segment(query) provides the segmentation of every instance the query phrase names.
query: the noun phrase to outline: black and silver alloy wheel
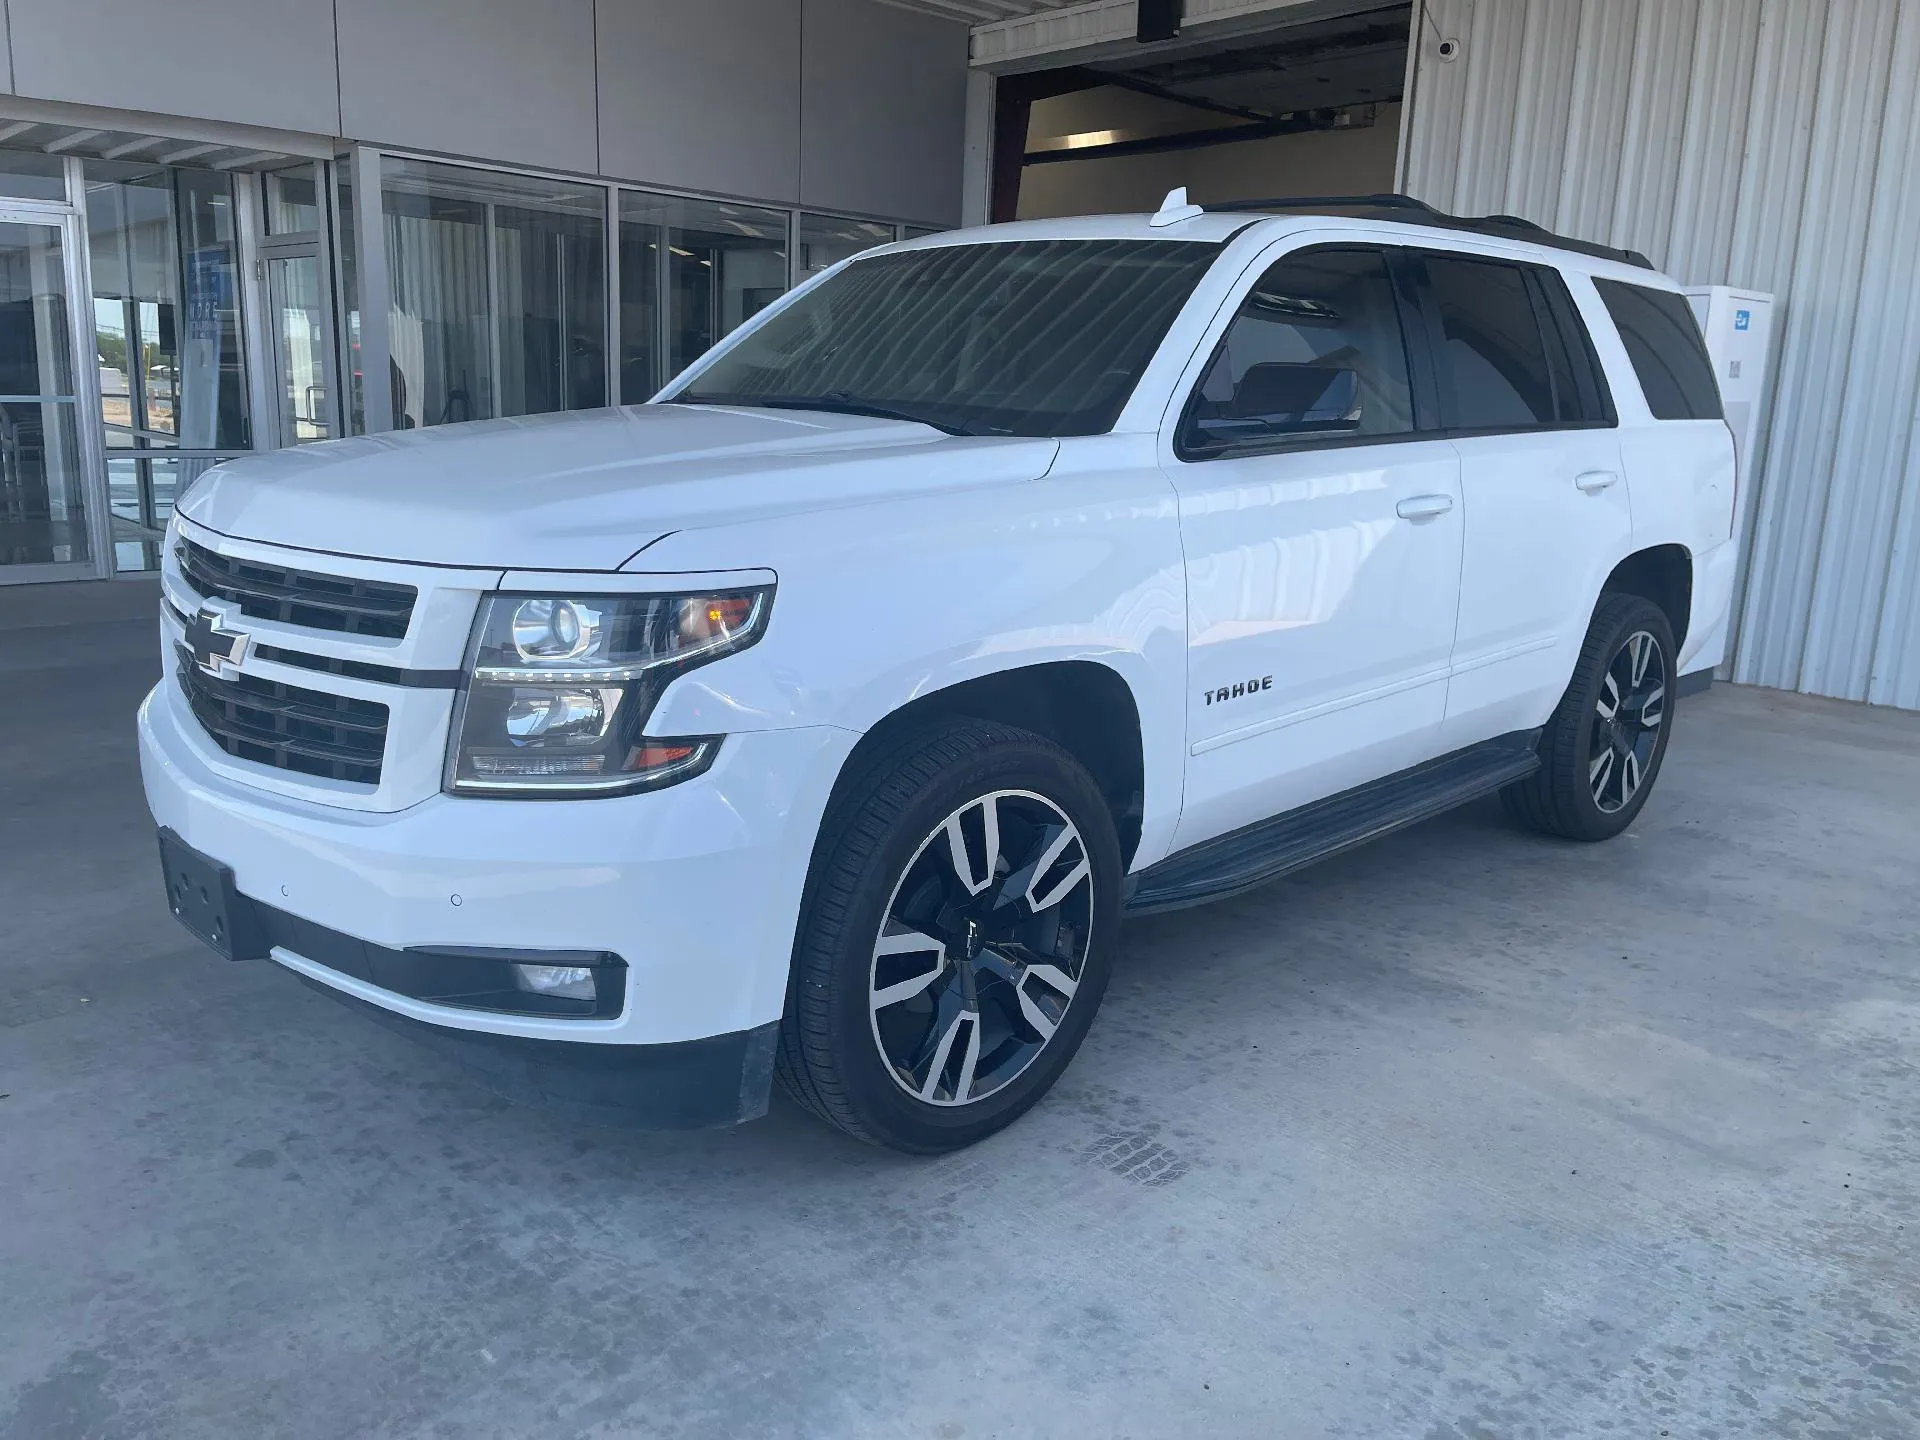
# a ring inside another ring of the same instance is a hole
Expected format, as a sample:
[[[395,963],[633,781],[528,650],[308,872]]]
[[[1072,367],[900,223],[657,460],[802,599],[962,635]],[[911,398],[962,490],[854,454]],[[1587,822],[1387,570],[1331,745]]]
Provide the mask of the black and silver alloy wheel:
[[[1664,652],[1656,636],[1643,629],[1634,631],[1619,648],[1606,669],[1594,704],[1588,777],[1596,806],[1605,814],[1616,814],[1631,802],[1650,771],[1664,717],[1667,692]]]
[[[1110,803],[1083,763],[1053,740],[1003,723],[952,717],[886,736],[850,761],[818,835],[801,914],[775,1067],[782,1086],[801,1106],[857,1138],[910,1153],[934,1154],[969,1145],[1008,1125],[1041,1099],[1071,1061],[1098,1012],[1116,950],[1124,863]]]
[[[1597,603],[1567,688],[1540,735],[1538,771],[1501,791],[1508,813],[1535,830],[1570,839],[1595,842],[1619,834],[1635,820],[1652,789],[1671,733],[1677,647],[1667,612],[1646,597],[1625,593],[1607,593]]]
[[[872,1034],[892,1077],[909,1094],[925,1103],[958,1107],[986,1099],[1025,1072],[1056,1033],[1073,1000],[1086,959],[1094,910],[1093,876],[1085,844],[1070,818],[1052,801],[1031,791],[997,790],[961,804],[922,840],[893,890],[874,946],[869,985]]]

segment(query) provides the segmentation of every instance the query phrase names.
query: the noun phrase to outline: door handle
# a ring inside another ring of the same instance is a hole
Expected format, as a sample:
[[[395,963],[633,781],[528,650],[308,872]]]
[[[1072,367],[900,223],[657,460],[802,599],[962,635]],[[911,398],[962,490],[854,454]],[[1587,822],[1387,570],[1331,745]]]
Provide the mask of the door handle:
[[[1597,494],[1613,486],[1620,478],[1616,472],[1601,470],[1596,470],[1581,473],[1575,477],[1574,484],[1580,491],[1590,494]]]
[[[1413,520],[1428,518],[1446,513],[1453,508],[1454,501],[1452,496],[1445,494],[1428,494],[1407,497],[1396,504],[1396,514],[1402,518]]]

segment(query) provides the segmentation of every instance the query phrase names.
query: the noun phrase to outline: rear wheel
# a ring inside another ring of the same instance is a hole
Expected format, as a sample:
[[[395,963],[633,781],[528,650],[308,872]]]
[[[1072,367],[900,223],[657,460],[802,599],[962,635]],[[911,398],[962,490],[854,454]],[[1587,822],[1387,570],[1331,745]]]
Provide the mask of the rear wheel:
[[[1645,803],[1664,756],[1675,684],[1676,647],[1665,612],[1642,596],[1604,595],[1592,619],[1572,681],[1544,731],[1540,743],[1541,769],[1501,793],[1508,812],[1535,830],[1586,842],[1609,838],[1627,828]]]
[[[822,1118],[861,1139],[914,1153],[934,1153],[968,1145],[1010,1123],[1046,1093],[1078,1048],[1104,992],[1118,927],[1121,862],[1111,815],[1092,778],[1069,754],[1036,734],[982,722],[956,722],[908,739],[864,768],[822,828],[797,939],[777,1071],[787,1091]]]

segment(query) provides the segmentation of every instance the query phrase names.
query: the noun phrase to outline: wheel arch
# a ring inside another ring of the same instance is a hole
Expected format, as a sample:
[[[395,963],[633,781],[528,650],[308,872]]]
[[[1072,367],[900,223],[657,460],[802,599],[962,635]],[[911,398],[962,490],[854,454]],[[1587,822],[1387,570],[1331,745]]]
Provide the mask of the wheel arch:
[[[1666,614],[1673,632],[1677,659],[1686,642],[1691,616],[1694,576],[1692,553],[1683,545],[1669,543],[1644,548],[1625,557],[1611,571],[1601,589],[1601,599],[1610,594],[1635,594],[1656,605]]]
[[[864,761],[896,744],[905,734],[951,719],[972,719],[999,723],[1035,732],[1063,747],[1089,771],[1109,805],[1121,845],[1123,867],[1130,866],[1140,844],[1145,806],[1146,764],[1139,703],[1129,682],[1118,670],[1094,660],[1068,659],[1037,662],[960,680],[905,701],[870,727],[844,761],[828,802],[829,811],[842,799],[864,769]]]

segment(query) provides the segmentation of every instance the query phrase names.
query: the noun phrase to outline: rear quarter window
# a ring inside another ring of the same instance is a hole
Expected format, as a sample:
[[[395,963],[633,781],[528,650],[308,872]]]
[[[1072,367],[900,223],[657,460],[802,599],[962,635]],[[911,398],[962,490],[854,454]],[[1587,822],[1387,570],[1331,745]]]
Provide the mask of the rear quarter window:
[[[1681,294],[1596,277],[1595,287],[1615,324],[1653,416],[1658,420],[1723,419],[1722,403],[1708,352],[1689,304]]]

